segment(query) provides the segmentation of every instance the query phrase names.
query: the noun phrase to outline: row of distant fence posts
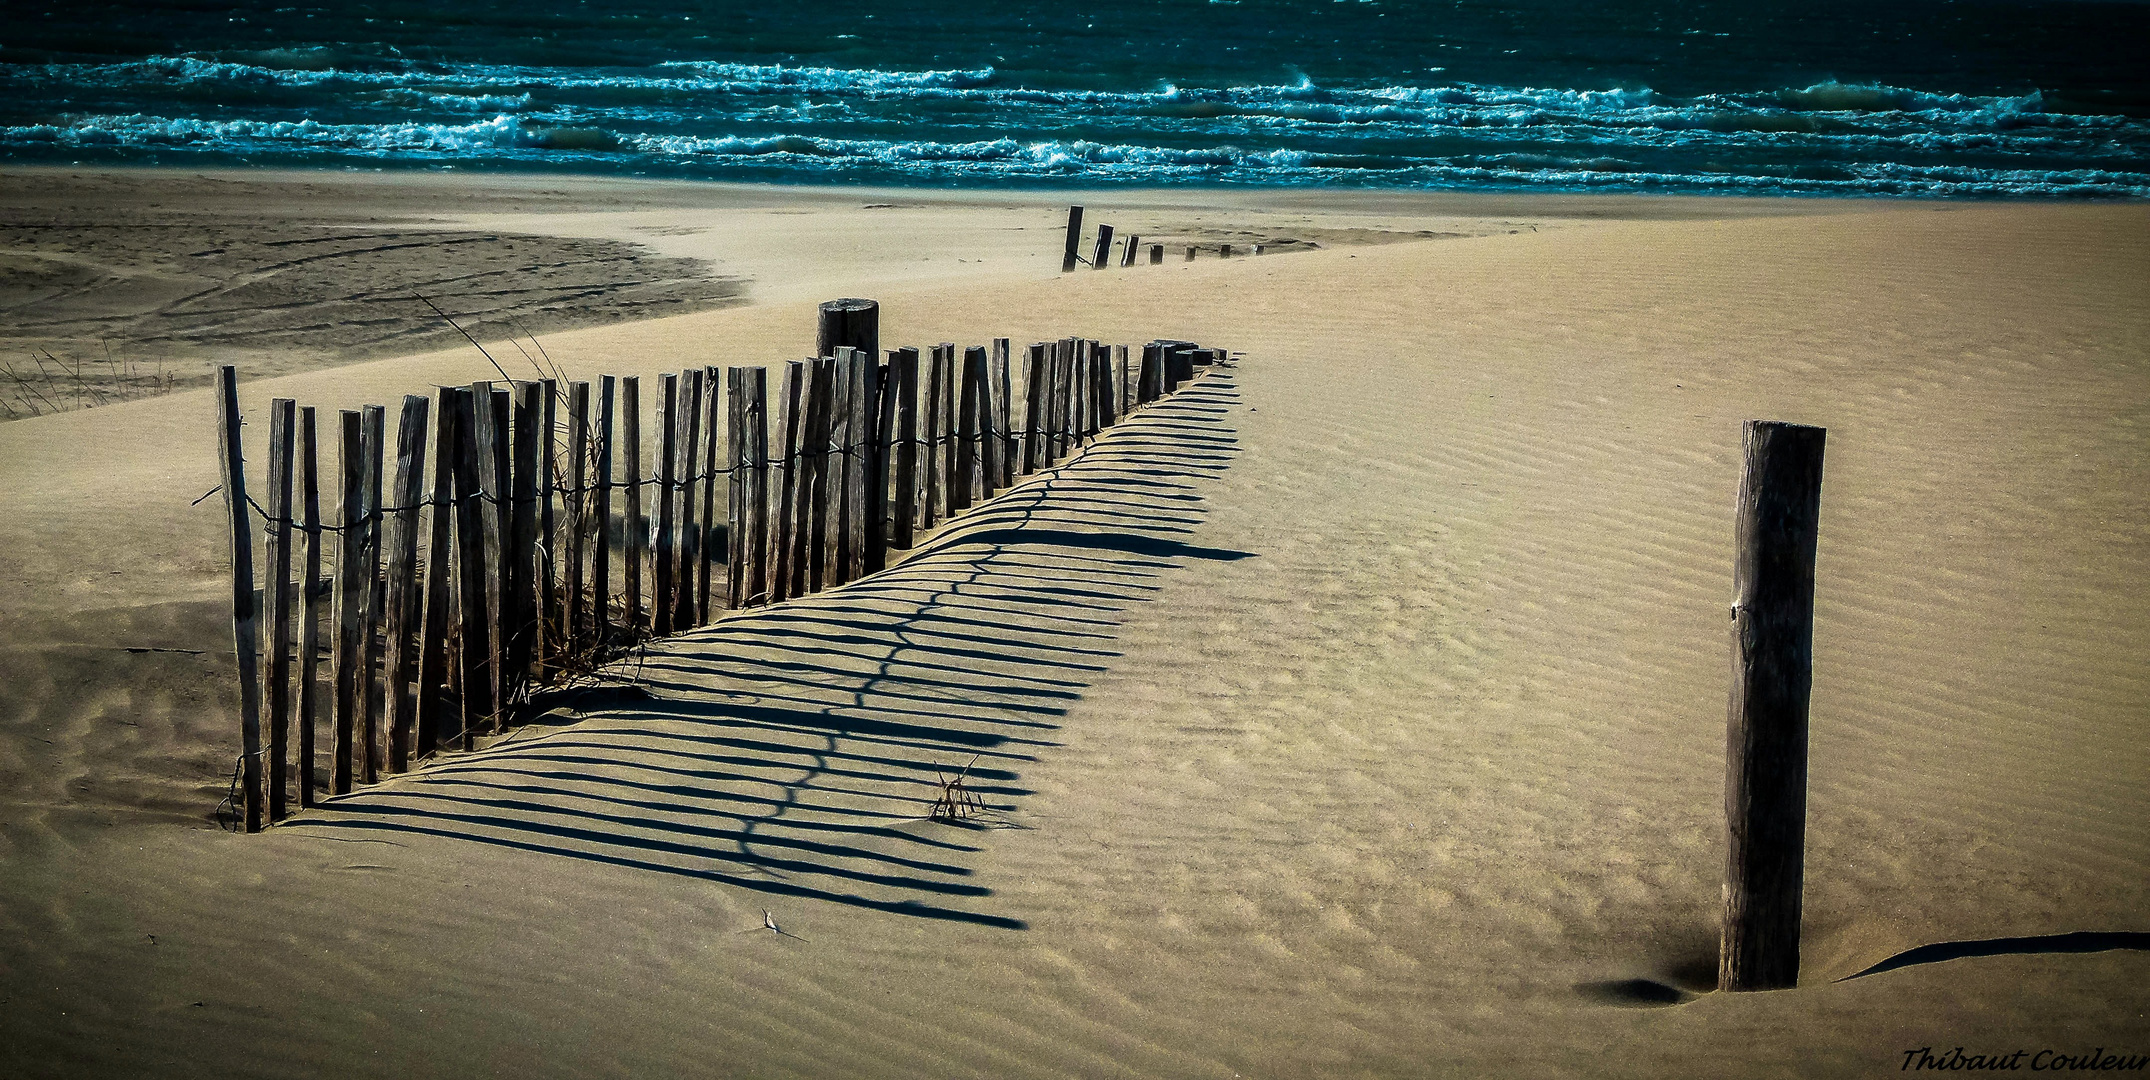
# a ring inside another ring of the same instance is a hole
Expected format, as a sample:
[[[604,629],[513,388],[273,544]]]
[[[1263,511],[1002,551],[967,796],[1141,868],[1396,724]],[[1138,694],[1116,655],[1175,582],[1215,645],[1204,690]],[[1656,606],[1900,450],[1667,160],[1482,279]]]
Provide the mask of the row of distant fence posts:
[[[1068,217],[1062,271],[1071,272],[1086,261],[1092,269],[1105,269],[1113,265],[1115,231],[1113,225],[1100,223],[1092,244],[1092,255],[1086,260],[1082,255],[1084,206],[1071,205]],[[1142,246],[1140,235],[1128,234],[1120,240],[1118,266],[1127,267],[1135,265]],[[1165,245],[1153,243],[1148,248],[1148,262],[1153,265],[1165,262]],[[1200,245],[1184,245],[1184,261],[1193,262],[1200,249]],[[1229,258],[1235,254],[1231,243],[1221,243],[1215,246],[1219,256]],[[1262,245],[1255,245],[1252,250],[1258,255],[1263,253]]]
[[[335,524],[322,516],[316,410],[279,397],[269,407],[266,504],[246,493],[235,368],[218,371],[217,434],[231,541],[234,629],[241,695],[242,751],[234,780],[246,831],[274,822],[315,801],[318,719],[328,716],[331,795],[403,770],[442,747],[472,748],[477,735],[505,730],[537,691],[586,677],[646,639],[702,626],[722,611],[783,601],[877,572],[930,529],[1028,475],[1053,466],[1136,409],[1169,395],[1226,355],[1177,340],[1130,347],[1074,338],[1033,344],[1017,358],[1004,337],[987,347],[878,350],[878,305],[845,299],[822,306],[818,356],[769,368],[713,366],[660,376],[654,403],[637,377],[471,383],[403,399],[388,487],[385,408],[342,410],[335,429],[342,472],[331,479]],[[257,517],[267,562],[258,588],[253,563]],[[329,701],[320,701],[323,633],[330,666]],[[643,445],[645,406],[655,406],[654,447]]]

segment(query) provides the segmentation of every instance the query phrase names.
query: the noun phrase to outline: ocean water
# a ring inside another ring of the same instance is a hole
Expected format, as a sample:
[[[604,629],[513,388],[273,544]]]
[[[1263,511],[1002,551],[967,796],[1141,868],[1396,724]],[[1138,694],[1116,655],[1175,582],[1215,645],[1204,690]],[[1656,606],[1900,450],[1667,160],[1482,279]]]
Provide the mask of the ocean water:
[[[2150,197],[2150,4],[2128,0],[1443,0],[1101,0],[1071,4],[920,1],[905,4],[613,2],[546,4],[437,0],[316,5],[86,2],[9,14],[0,24],[0,161],[524,170],[763,181],[968,186],[1255,184],[1420,188],[2001,197]]]

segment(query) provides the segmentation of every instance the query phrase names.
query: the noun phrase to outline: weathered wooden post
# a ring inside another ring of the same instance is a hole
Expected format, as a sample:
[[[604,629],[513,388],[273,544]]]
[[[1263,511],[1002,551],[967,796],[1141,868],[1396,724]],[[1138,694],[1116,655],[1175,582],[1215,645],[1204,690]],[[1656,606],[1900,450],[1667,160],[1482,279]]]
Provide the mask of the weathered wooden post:
[[[361,749],[360,778],[365,784],[377,783],[382,757],[382,701],[377,691],[383,656],[381,636],[383,599],[380,582],[380,559],[382,546],[383,466],[385,442],[385,407],[368,404],[361,409],[366,456],[366,477],[362,559],[364,572],[361,636],[365,661],[360,670]]]
[[[340,411],[341,517],[336,564],[335,636],[332,657],[336,695],[333,723],[331,794],[348,794],[352,785],[352,749],[364,685],[361,675],[365,655],[361,638],[363,591],[371,587],[371,574],[362,568],[363,534],[365,516],[364,489],[365,449],[361,415],[356,409]]]
[[[699,418],[703,415],[702,392],[705,372],[697,368],[690,368],[682,374],[683,394],[678,421],[682,434],[679,441],[681,460],[678,470],[680,488],[677,527],[679,537],[675,554],[678,564],[674,579],[672,628],[675,632],[691,628],[697,624],[694,601],[696,565],[700,558],[700,546],[697,540],[697,474],[694,468],[701,451]]]
[[[387,710],[386,766],[392,774],[408,770],[410,741],[415,722],[416,696],[413,692],[413,640],[421,610],[416,573],[417,539],[424,473],[424,457],[430,401],[422,395],[406,395],[399,422],[393,517],[388,520],[387,540],[388,574],[385,602],[386,661],[384,691]]]
[[[985,348],[973,346],[964,350],[959,371],[960,388],[950,473],[949,500],[950,515],[969,508],[973,500],[973,477],[978,461],[978,444],[983,429],[978,420],[983,398],[983,379],[985,368]]]
[[[234,641],[240,685],[241,729],[242,816],[246,832],[260,832],[263,814],[261,762],[261,692],[258,638],[258,597],[255,589],[250,508],[244,485],[244,463],[234,365],[220,366],[217,379],[218,410],[216,431],[224,501],[230,532],[230,555]]]
[[[556,445],[558,385],[556,379],[546,378],[538,381],[540,403],[538,452],[537,527],[538,545],[535,562],[539,601],[534,650],[536,679],[541,683],[548,681],[551,658],[562,652],[563,616],[556,574],[562,551],[554,502],[558,484],[555,449]]]
[[[268,671],[266,683],[269,752],[267,816],[272,824],[287,816],[287,765],[291,704],[292,585],[291,515],[296,409],[294,399],[280,398],[271,402],[265,549],[265,598],[268,604]]]
[[[615,403],[617,396],[617,378],[611,375],[601,375],[595,435],[595,503],[592,511],[595,547],[591,577],[594,646],[601,651],[610,635],[611,570],[613,546],[611,528],[612,495],[615,484]]]
[[[503,725],[512,694],[512,637],[510,630],[514,622],[512,498],[510,433],[512,429],[510,391],[481,383],[485,392],[473,394],[480,436],[478,452],[480,483],[486,485],[483,510],[486,603],[489,622],[490,653],[486,670],[491,681],[489,729],[497,730]]]
[[[918,501],[917,497],[919,456],[918,433],[919,382],[918,377],[919,353],[915,348],[907,347],[890,352],[890,377],[896,396],[896,411],[894,441],[895,468],[891,489],[890,544],[897,549],[908,550],[914,546]]]
[[[1108,224],[1100,224],[1091,262],[1093,271],[1107,268],[1112,247],[1113,227]]]
[[[1164,245],[1160,244],[1151,244],[1149,252],[1149,263],[1152,265],[1159,265],[1163,263],[1164,259]]]
[[[676,466],[679,376],[667,372],[660,377],[660,398],[658,424],[656,507],[650,632],[661,636],[671,630],[676,601],[673,591],[673,575],[675,567],[674,533],[677,480]]]
[[[844,345],[823,362],[832,368],[831,402],[828,420],[829,431],[824,488],[826,527],[821,555],[823,568],[822,587],[832,587],[847,582],[845,544],[849,529],[848,498],[853,439],[852,404],[854,365],[851,361],[855,351]]]
[[[694,614],[694,625],[706,624],[711,618],[712,571],[716,555],[712,543],[717,515],[715,508],[719,467],[718,435],[725,428],[720,419],[724,415],[723,394],[724,368],[705,366],[702,375],[707,388],[706,406],[702,416],[703,440],[701,517],[697,528],[697,551]],[[728,530],[725,559],[736,557],[730,549],[737,534]]]
[[[1063,260],[1063,272],[1072,272],[1079,262],[1079,251],[1083,214],[1083,206],[1076,205],[1070,207],[1066,229],[1065,248]]]
[[[1221,243],[1219,252],[1220,258],[1228,258],[1232,257],[1233,251],[1231,243]]]
[[[873,451],[866,477],[866,532],[862,572],[871,574],[886,568],[892,504],[890,489],[895,453],[897,402],[896,369],[892,353],[887,365],[870,356],[865,359],[867,377],[874,387]]]
[[[414,761],[435,753],[438,747],[449,677],[447,648],[453,605],[452,545],[454,513],[455,388],[442,387],[436,405],[435,444],[428,553],[426,563],[425,604],[418,677]]]
[[[1789,988],[1797,985],[1802,902],[1814,581],[1825,428],[1750,419],[1744,426],[1745,465],[1737,504],[1732,643],[1734,674],[1728,721],[1726,805],[1729,845],[1718,987],[1731,992]]]
[[[862,298],[841,298],[820,304],[815,356],[820,357],[834,357],[838,347],[857,348],[870,358],[879,356],[879,308],[876,300]]]
[[[918,503],[917,526],[923,529],[931,529],[938,519],[941,491],[942,469],[938,465],[943,448],[940,435],[945,419],[941,414],[943,367],[940,347],[936,346],[925,360],[927,367],[923,397],[924,412],[919,460],[921,493]]]
[[[1196,260],[1197,246],[1188,244],[1185,248],[1184,262],[1192,262]]]
[[[1000,438],[994,452],[1000,463],[996,487],[1011,486],[1019,463],[1017,438],[1011,427],[1012,388],[1010,383],[1011,375],[1011,340],[1003,337],[993,340],[992,367],[995,389],[995,430]]]
[[[513,442],[511,459],[509,557],[511,561],[509,571],[504,577],[504,617],[508,619],[511,648],[506,674],[509,687],[519,688],[529,684],[534,671],[539,607],[537,550],[541,408],[538,383],[514,383],[512,417]],[[502,695],[502,721],[506,721],[506,706],[512,699],[512,691]]]
[[[801,545],[795,565],[796,596],[821,591],[825,584],[826,563],[825,552],[829,514],[828,452],[833,419],[835,362],[833,358],[817,358],[809,363],[810,377],[803,451],[807,468],[802,475],[804,499],[801,508]]]
[[[727,371],[726,422],[726,462],[728,473],[728,494],[726,522],[729,548],[726,569],[725,608],[734,610],[746,606],[748,527],[747,493],[750,489],[749,460],[747,448],[744,380],[749,369],[734,366]]]
[[[482,383],[473,388],[458,388],[451,401],[454,412],[452,465],[457,538],[456,578],[460,633],[461,728],[457,742],[462,750],[472,749],[476,730],[493,714],[495,637],[490,615],[490,594],[497,576],[488,560],[487,532],[493,509],[486,501],[485,415],[490,411],[490,391]]]
[[[1039,342],[1029,346],[1025,391],[1023,443],[1021,461],[1021,474],[1028,475],[1036,472],[1043,462],[1043,389],[1049,364],[1050,343]]]
[[[777,483],[776,516],[772,524],[774,550],[770,562],[770,574],[766,590],[770,603],[791,598],[797,534],[797,506],[800,496],[800,455],[801,411],[807,365],[796,360],[786,363],[782,385],[779,392],[777,437],[780,441],[781,456],[777,461],[783,475]]]
[[[590,387],[587,381],[574,381],[569,384],[569,442],[567,475],[568,493],[565,511],[567,535],[564,581],[565,602],[564,633],[565,652],[572,653],[580,649],[586,639],[585,562],[591,518],[590,512],[589,453]]]
[[[639,407],[639,378],[627,377],[621,380],[620,425],[621,467],[624,481],[623,584],[626,601],[624,624],[632,635],[640,636],[643,623],[642,594],[642,557],[647,538],[643,509],[643,459],[641,451],[641,423]]]
[[[318,711],[319,636],[322,622],[321,523],[319,504],[317,415],[314,407],[305,407],[299,410],[299,451],[301,531],[305,546],[302,565],[302,586],[300,591],[301,625],[299,637],[300,666],[297,717],[299,732],[297,781],[299,789],[299,804],[302,809],[313,806],[316,723]]]
[[[1140,237],[1136,234],[1129,234],[1125,239],[1119,265],[1124,268],[1133,266],[1139,249]]]
[[[850,361],[850,418],[844,474],[846,478],[843,581],[854,580],[866,573],[869,525],[878,523],[868,504],[869,480],[877,454],[875,450],[878,413],[878,355],[853,347]]]

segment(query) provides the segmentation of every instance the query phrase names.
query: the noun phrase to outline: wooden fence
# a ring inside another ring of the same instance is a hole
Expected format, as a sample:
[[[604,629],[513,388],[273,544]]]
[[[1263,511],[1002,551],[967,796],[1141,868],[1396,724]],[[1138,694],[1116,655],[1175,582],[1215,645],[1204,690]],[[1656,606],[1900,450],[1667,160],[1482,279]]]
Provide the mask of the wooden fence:
[[[1071,204],[1066,227],[1062,272],[1073,272],[1078,266],[1086,263],[1093,269],[1106,269],[1112,266],[1115,230],[1112,225],[1100,223],[1094,237],[1090,256],[1086,259],[1082,254],[1084,207]],[[1142,245],[1140,235],[1128,234],[1119,241],[1118,267],[1136,266]],[[1149,246],[1148,262],[1153,265],[1163,263],[1165,258],[1164,244],[1153,243]],[[1235,254],[1231,243],[1220,243],[1215,246],[1219,257],[1230,258]],[[1184,247],[1184,261],[1193,262],[1200,246],[1191,244]],[[1264,245],[1253,245],[1252,252],[1257,255],[1264,254]]]
[[[270,404],[265,504],[246,493],[234,367],[219,370],[217,432],[232,547],[234,630],[241,695],[242,743],[234,800],[250,833],[314,802],[321,719],[328,719],[329,792],[337,795],[513,724],[537,691],[585,676],[644,640],[701,626],[725,611],[782,601],[873,574],[935,527],[1032,473],[1051,468],[1134,410],[1168,395],[1225,354],[1172,340],[1131,348],[1072,337],[1033,344],[1016,357],[1004,337],[987,346],[893,349],[877,362],[877,310],[863,300],[824,304],[821,355],[778,368],[713,366],[642,380],[476,382],[402,400],[390,474],[385,407],[341,411],[327,435],[339,446],[340,474],[329,478],[333,524],[323,516],[317,410],[280,398]],[[258,530],[266,562],[257,585],[253,554]],[[645,445],[645,410],[654,410],[653,445]],[[330,678],[319,679],[324,633]]]

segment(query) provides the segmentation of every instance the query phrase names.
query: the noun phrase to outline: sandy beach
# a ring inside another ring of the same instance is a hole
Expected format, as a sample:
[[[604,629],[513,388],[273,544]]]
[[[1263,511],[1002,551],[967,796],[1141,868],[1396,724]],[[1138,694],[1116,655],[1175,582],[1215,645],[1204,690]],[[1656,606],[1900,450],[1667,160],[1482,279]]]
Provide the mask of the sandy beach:
[[[0,1074],[11,1076],[1598,1077],[1866,1075],[1902,1071],[1907,1050],[2150,1054],[2150,953],[2006,951],[1848,978],[1908,949],[1940,943],[2150,931],[2150,205],[1235,190],[907,191],[423,173],[113,171],[0,169],[0,343],[9,359],[114,356],[173,375],[0,423]],[[518,376],[532,350],[578,378],[793,360],[812,351],[815,303],[843,295],[880,300],[883,344],[1179,337],[1230,349],[1240,361],[930,539],[884,575],[726,620],[652,647],[632,692],[592,696],[482,752],[454,755],[250,837],[215,826],[239,742],[224,560],[207,371],[236,361],[250,417],[276,396],[335,410],[495,375],[480,351],[402,296],[431,296]],[[1716,994],[1733,506],[1745,418],[1828,427],[1817,589],[1804,962],[1796,991]],[[1171,248],[1163,266],[1058,273],[1067,204]],[[993,828],[924,821],[935,776],[972,758]],[[1180,260],[1183,245],[1269,245],[1261,258]]]

